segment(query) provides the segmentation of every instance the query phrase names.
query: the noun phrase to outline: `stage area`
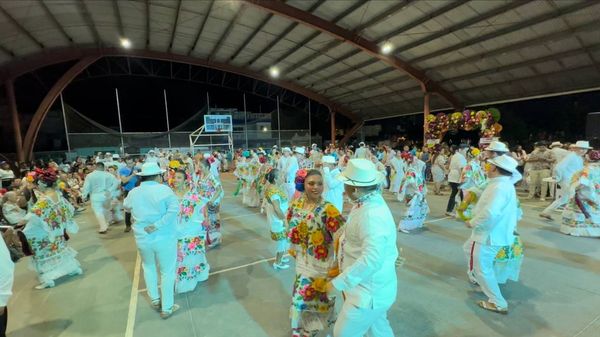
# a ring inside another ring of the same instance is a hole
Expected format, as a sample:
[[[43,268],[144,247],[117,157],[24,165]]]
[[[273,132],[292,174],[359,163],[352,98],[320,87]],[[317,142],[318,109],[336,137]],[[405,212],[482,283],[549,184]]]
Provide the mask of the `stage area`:
[[[246,208],[241,203],[241,197],[232,197],[236,182],[230,173],[223,177],[226,194],[222,209],[224,245],[207,253],[213,275],[192,293],[175,297],[181,308],[170,320],[163,321],[149,306],[133,236],[123,232],[124,225],[113,226],[106,237],[97,235],[93,216],[89,208],[76,218],[81,228],[80,233],[72,236],[71,244],[76,249],[85,274],[60,280],[54,289],[34,290],[37,281],[34,273],[27,268],[28,260],[23,258],[17,265],[14,292],[9,304],[8,337],[78,337],[82,336],[115,337],[173,337],[290,336],[288,313],[294,270],[274,271],[268,261],[274,254],[265,218],[257,209]],[[505,316],[481,310],[474,303],[484,296],[473,291],[465,276],[466,266],[461,247],[471,232],[461,223],[443,216],[448,195],[427,197],[432,210],[425,231],[408,235],[399,233],[397,241],[406,263],[398,268],[399,286],[398,297],[389,318],[397,336],[416,337],[450,336],[455,337],[531,336],[548,337],[597,337],[600,327],[600,239],[569,237],[558,232],[558,220],[551,224],[537,217],[543,203],[527,201],[522,202],[525,216],[518,226],[526,248],[520,283],[511,283],[501,288],[509,302],[509,314]],[[401,205],[386,192],[388,203],[397,218]]]

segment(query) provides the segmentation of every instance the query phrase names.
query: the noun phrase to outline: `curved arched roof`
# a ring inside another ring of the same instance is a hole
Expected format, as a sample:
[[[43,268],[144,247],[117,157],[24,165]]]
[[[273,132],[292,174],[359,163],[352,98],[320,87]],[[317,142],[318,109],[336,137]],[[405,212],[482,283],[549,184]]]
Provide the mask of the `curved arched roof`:
[[[128,37],[138,53],[173,55],[179,60],[198,59],[198,63],[223,65],[268,79],[265,75],[271,66],[280,67],[282,81],[308,93],[316,95],[363,119],[422,111],[423,89],[432,92],[431,109],[437,109],[598,86],[600,79],[600,0],[498,1],[493,0],[411,1],[361,1],[290,0],[286,2],[255,0],[242,1],[142,0],[125,1],[109,0],[1,0],[0,5],[0,69],[7,75],[26,59],[52,58],[60,50],[113,50],[119,47],[119,37]],[[380,55],[379,46],[388,41],[395,47],[391,56]]]

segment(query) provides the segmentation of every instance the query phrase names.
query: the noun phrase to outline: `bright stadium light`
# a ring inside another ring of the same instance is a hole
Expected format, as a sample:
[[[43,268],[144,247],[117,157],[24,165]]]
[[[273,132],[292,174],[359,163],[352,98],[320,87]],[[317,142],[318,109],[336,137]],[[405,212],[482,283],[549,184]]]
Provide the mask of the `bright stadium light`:
[[[393,44],[390,42],[385,42],[381,48],[381,52],[385,55],[387,55],[391,53],[393,49]]]
[[[278,67],[274,66],[269,69],[269,73],[271,77],[275,78],[279,77],[280,73],[280,71]]]
[[[131,46],[131,41],[127,38],[121,38],[120,41],[121,46],[124,48],[129,49]]]

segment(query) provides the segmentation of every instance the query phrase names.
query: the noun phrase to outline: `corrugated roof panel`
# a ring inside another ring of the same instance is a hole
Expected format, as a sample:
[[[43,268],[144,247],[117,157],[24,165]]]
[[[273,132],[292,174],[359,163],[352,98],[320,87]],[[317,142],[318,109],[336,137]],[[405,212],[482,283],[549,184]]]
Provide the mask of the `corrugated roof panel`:
[[[589,56],[586,52],[582,51],[580,54],[568,57],[561,58],[560,60],[563,65],[568,68],[573,68],[581,66],[590,65],[592,64],[592,61]]]
[[[432,6],[437,7],[443,5],[441,1],[433,4],[427,3],[420,1],[415,1],[411,5],[406,7],[395,15],[390,19],[373,26],[366,29],[364,35],[368,38],[374,40],[395,30],[401,26],[425,15],[432,10]]]
[[[586,32],[578,33],[577,36],[579,36],[584,43],[588,44],[592,44],[600,42],[600,35],[598,32],[600,29],[599,27],[599,30],[591,30]]]
[[[558,71],[564,68],[560,65],[557,61],[553,60],[533,65],[535,66],[533,67],[541,73],[546,73]]]
[[[516,13],[521,20],[526,20],[539,15],[555,11],[555,9],[546,2],[531,1],[523,6],[517,8],[511,11]]]
[[[563,38],[559,40],[551,41],[546,42],[545,44],[552,53],[557,53],[563,51],[577,49],[581,47],[581,45],[578,40],[574,37],[570,36],[572,37]]]
[[[361,0],[348,0],[344,1],[326,1],[312,13],[326,20],[330,21],[350,7],[354,6],[356,2],[365,3]],[[363,4],[361,8],[354,10],[358,12],[358,11],[363,12],[365,7],[366,9],[368,4]]]
[[[532,76],[536,75],[536,74],[532,69],[531,67],[521,67],[513,69],[512,69],[507,72],[514,78],[518,78]]]

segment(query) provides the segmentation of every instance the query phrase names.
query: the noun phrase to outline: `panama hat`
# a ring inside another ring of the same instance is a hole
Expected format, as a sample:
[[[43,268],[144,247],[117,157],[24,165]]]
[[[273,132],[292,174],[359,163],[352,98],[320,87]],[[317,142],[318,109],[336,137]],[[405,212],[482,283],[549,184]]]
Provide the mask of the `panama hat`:
[[[583,149],[594,149],[589,145],[589,141],[577,141],[575,144],[571,145],[571,147]]]
[[[509,152],[508,148],[507,148],[506,144],[503,143],[498,141],[492,141],[489,145],[485,150],[489,151],[500,152]]]
[[[141,176],[147,176],[158,175],[163,173],[167,171],[163,169],[162,169],[158,166],[156,162],[147,162],[142,165],[142,167],[141,172],[137,172],[136,175]]]
[[[516,160],[511,157],[507,155],[503,155],[490,159],[486,160],[491,164],[498,167],[510,172],[514,175],[516,173],[518,173],[517,169],[518,163]]]
[[[552,142],[550,146],[550,148],[558,147],[562,147],[564,145],[561,142],[557,141],[553,142]]]
[[[282,150],[282,152],[287,152],[291,153],[292,152],[290,148],[288,147],[283,147]]]
[[[303,147],[296,147],[294,150],[295,153],[304,154],[305,154],[305,148]]]
[[[327,155],[326,155],[322,157],[322,161],[323,163],[334,164],[336,163],[336,161],[335,157]]]
[[[119,159],[120,158],[119,154],[113,154],[112,157],[114,159]]]
[[[372,186],[381,183],[385,178],[385,176],[377,170],[374,164],[370,160],[358,158],[360,159],[351,159],[344,170],[335,178],[347,185],[360,187],[365,186]]]

